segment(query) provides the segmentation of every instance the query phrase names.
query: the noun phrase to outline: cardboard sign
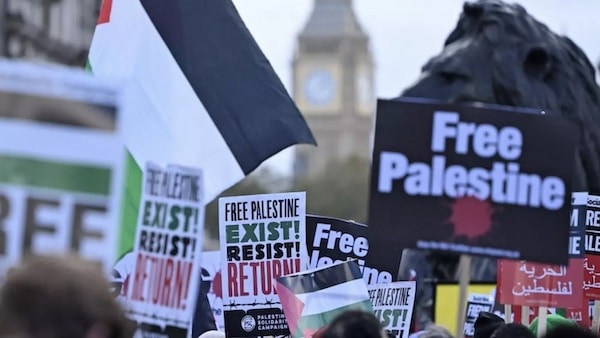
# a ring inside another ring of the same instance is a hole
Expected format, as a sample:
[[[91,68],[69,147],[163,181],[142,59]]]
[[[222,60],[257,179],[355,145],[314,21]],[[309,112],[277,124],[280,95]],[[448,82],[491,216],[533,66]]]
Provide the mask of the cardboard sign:
[[[134,270],[129,282],[127,302],[130,317],[138,323],[142,335],[167,335],[171,337],[187,338],[196,304],[200,273],[201,251],[204,219],[203,180],[201,170],[170,165],[165,168],[152,163],[147,163],[144,171],[142,195],[133,255],[135,260]]]
[[[351,259],[356,259],[362,271],[366,283],[370,285],[391,282],[395,277],[399,268],[401,257],[388,257],[389,260],[396,259],[397,263],[395,269],[388,271],[382,271],[365,265],[365,259],[368,253],[369,248],[368,235],[369,228],[365,225],[358,223],[330,217],[321,216],[307,215],[306,219],[307,235],[307,243],[309,258],[309,268],[312,269],[323,267]]]
[[[583,274],[584,282],[584,295],[589,299],[600,300],[600,195],[588,194],[587,207],[585,222],[586,227],[585,244],[585,257]]]
[[[447,328],[455,336],[459,334],[459,330],[457,327],[457,322],[459,303],[459,284],[449,283],[436,283],[434,297],[434,306],[433,319],[436,325],[439,325]],[[487,284],[470,283],[467,288],[468,294],[473,294],[488,295],[488,298],[495,299],[496,291],[496,285],[491,283]],[[504,316],[504,308],[499,304],[495,304],[493,313],[502,317]]]
[[[81,71],[55,66],[35,65],[11,61],[0,61],[0,134],[4,140],[0,145],[0,278],[27,253],[37,254],[75,252],[85,258],[104,265],[108,277],[117,249],[125,154],[119,135],[120,89]]]
[[[577,309],[548,308],[547,309],[548,314],[557,314],[566,318],[572,320],[577,323],[580,327],[589,328],[591,324],[591,313],[593,306],[593,302],[590,303],[588,300],[583,300],[582,304]],[[514,323],[522,323],[521,319],[522,317],[522,311],[523,307],[518,306],[513,308],[514,318],[515,318]],[[539,313],[539,307],[529,307],[529,316],[528,323],[531,323],[534,319],[538,317]]]
[[[222,264],[223,268],[222,288],[225,326],[228,336],[241,337],[274,336],[290,334],[273,282],[277,277],[303,271],[307,267],[305,192],[289,193],[224,197],[219,199],[219,220]]]
[[[590,308],[594,309],[593,308],[593,301],[590,302],[588,299],[582,298],[580,307],[571,309],[566,309],[566,318],[574,321],[578,323],[582,327],[590,328],[591,324],[591,314],[592,312]]]
[[[380,100],[378,105],[374,143],[369,213],[370,245],[368,262],[379,268],[392,269],[389,257],[400,257],[403,248],[411,248],[526,260],[551,264],[568,264],[568,243],[571,187],[574,170],[574,155],[580,129],[564,117],[528,113],[512,108],[482,108],[472,106]],[[548,149],[552,149],[552,156],[547,156]]]
[[[412,281],[404,281],[391,283],[368,285],[368,291],[375,316],[381,321],[382,325],[387,332],[392,335],[399,338],[408,338],[409,334],[415,299],[416,291],[416,282]]]
[[[474,326],[475,322],[478,317],[480,312],[492,312],[495,303],[494,299],[487,294],[469,294],[468,297],[466,309],[464,332],[463,332],[465,337],[474,337]]]
[[[578,308],[581,304],[581,300],[583,296],[581,286],[583,282],[581,274],[583,259],[571,259],[569,266],[553,266],[522,261],[516,261],[502,260],[498,262],[498,272],[500,277],[498,281],[498,291],[499,301],[504,304],[531,306]]]
[[[569,230],[570,231],[569,250],[570,261],[568,266],[555,266],[522,261],[498,260],[498,293],[500,302],[504,304],[552,307],[579,308],[583,297],[583,277],[580,277],[584,264],[584,218],[587,201],[587,193],[583,192],[572,193],[572,206]]]

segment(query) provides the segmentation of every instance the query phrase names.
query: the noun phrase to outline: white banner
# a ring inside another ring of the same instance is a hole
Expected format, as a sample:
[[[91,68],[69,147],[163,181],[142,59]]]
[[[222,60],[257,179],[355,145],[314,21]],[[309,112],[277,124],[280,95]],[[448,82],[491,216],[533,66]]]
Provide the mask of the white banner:
[[[409,334],[415,299],[416,289],[416,283],[413,281],[402,281],[382,284],[368,285],[369,294],[375,315],[379,318],[385,330],[399,338],[408,338]]]
[[[202,173],[199,169],[194,169],[175,166],[162,167],[148,162],[144,171],[142,194],[134,249],[135,267],[129,282],[127,301],[130,309],[130,316],[139,323],[157,326],[163,329],[170,327],[184,329],[186,333],[191,324],[195,308],[200,278],[204,212]],[[166,329],[164,334],[172,336],[182,336],[183,331]],[[158,329],[142,326],[142,330],[156,333]]]
[[[108,275],[116,257],[124,170],[125,152],[119,136],[120,87],[95,78],[85,72],[64,67],[37,65],[11,61],[0,61],[0,133],[3,139],[0,148],[0,278],[27,253],[54,253],[75,252],[88,259],[103,264]]]

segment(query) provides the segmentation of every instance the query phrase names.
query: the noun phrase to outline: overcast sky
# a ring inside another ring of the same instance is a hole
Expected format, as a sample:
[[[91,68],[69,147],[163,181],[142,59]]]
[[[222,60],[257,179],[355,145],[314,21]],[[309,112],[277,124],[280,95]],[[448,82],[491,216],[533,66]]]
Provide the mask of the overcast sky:
[[[379,98],[389,98],[394,96],[417,79],[421,67],[427,59],[440,52],[444,40],[455,25],[462,8],[463,0],[354,0],[354,9],[361,24],[370,37],[372,50],[376,66],[376,93]],[[296,43],[296,35],[303,27],[311,12],[314,0],[233,0],[242,18],[285,85],[291,92],[291,63]],[[558,33],[568,36],[583,49],[595,65],[600,58],[600,0],[522,0],[517,2],[524,6],[532,15]],[[268,161],[267,165],[283,173],[290,173],[292,154],[291,150],[286,150]]]

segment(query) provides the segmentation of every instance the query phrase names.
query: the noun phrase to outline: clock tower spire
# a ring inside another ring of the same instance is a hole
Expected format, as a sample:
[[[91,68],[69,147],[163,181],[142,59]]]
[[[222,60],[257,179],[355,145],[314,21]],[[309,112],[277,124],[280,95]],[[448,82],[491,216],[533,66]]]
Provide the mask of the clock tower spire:
[[[312,12],[305,26],[298,36],[298,42],[293,63],[293,96],[317,140],[318,148],[297,146],[294,162],[294,171],[296,176],[311,176],[324,170],[329,162],[353,157],[370,158],[370,136],[372,125],[372,118],[375,108],[374,79],[374,67],[371,52],[369,48],[369,38],[361,26],[354,12],[352,0],[315,0]]]

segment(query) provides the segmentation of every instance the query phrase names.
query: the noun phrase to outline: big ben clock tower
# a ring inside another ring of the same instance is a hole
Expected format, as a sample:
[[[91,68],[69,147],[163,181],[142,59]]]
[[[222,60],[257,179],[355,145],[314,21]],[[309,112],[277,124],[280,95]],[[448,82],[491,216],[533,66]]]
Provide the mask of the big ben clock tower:
[[[370,158],[370,135],[373,123],[372,119],[375,108],[374,81],[374,68],[369,46],[369,38],[361,27],[354,13],[351,0],[315,0],[313,10],[304,28],[298,36],[298,44],[293,63],[293,96],[317,140],[318,148],[300,146],[296,147],[294,169],[296,177],[316,174],[325,169],[328,161],[341,160],[354,156]]]

